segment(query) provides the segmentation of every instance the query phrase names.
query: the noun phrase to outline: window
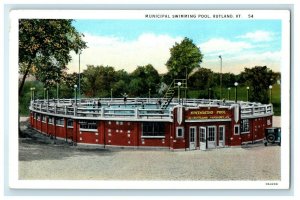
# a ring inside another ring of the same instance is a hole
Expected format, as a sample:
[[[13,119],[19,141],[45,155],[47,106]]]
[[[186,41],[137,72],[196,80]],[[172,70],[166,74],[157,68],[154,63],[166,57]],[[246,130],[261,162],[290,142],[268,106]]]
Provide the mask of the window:
[[[210,141],[215,141],[216,127],[214,126],[209,126],[207,130],[208,134],[207,140]]]
[[[240,126],[238,125],[234,125],[234,135],[239,135],[240,133]]]
[[[225,130],[225,126],[219,126],[219,140],[222,141],[224,140]]]
[[[182,127],[176,127],[176,137],[180,138],[184,137],[184,128]]]
[[[41,115],[39,114],[37,114],[37,120],[40,121],[41,119]]]
[[[165,135],[165,130],[164,123],[158,122],[144,122],[142,125],[142,136],[145,137],[164,137]]]
[[[42,117],[42,122],[46,122],[46,116],[44,114]]]
[[[64,118],[58,117],[60,118],[56,118],[56,125],[60,126],[64,126]]]
[[[53,124],[54,122],[54,118],[53,117],[49,117],[48,122],[48,124]]]
[[[79,121],[80,127],[80,129],[95,129],[93,130],[97,129],[97,122],[93,120],[81,120]]]
[[[250,130],[249,123],[249,119],[243,119],[245,120],[241,120],[241,133],[248,133]]]
[[[73,121],[74,123],[73,119],[68,119],[67,122],[67,127],[71,127],[69,128],[73,127]]]

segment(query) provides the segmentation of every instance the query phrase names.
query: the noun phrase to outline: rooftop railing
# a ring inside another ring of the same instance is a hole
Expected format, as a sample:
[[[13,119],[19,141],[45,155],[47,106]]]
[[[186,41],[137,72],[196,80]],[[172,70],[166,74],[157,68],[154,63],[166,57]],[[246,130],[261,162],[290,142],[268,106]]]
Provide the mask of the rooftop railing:
[[[206,106],[219,107],[226,107],[230,108],[232,105],[236,104],[235,101],[230,101],[207,99],[186,99],[182,102],[180,102],[176,99],[173,100],[167,109],[161,109],[159,104],[167,99],[150,98],[128,98],[126,103],[123,98],[102,98],[100,99],[81,99],[76,101],[73,99],[52,99],[48,101],[46,100],[37,100],[31,101],[30,110],[62,116],[69,116],[81,118],[115,118],[150,119],[159,119],[172,120],[173,118],[172,108],[180,103],[188,107],[202,107]],[[272,104],[263,104],[252,102],[245,102],[239,101],[238,103],[241,109],[241,117],[247,118],[252,116],[273,115],[273,108]],[[101,104],[98,104],[99,100]]]

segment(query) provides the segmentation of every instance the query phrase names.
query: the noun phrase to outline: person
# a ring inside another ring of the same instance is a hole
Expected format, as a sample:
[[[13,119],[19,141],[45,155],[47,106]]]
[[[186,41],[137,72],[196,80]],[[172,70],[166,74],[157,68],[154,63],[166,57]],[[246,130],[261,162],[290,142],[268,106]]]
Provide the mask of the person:
[[[101,99],[98,99],[97,105],[99,109],[100,107],[101,109],[101,101],[100,103]]]
[[[122,95],[124,99],[125,104],[127,100],[127,96],[129,96],[125,93]]]
[[[162,103],[160,99],[158,101],[159,106],[161,106]]]

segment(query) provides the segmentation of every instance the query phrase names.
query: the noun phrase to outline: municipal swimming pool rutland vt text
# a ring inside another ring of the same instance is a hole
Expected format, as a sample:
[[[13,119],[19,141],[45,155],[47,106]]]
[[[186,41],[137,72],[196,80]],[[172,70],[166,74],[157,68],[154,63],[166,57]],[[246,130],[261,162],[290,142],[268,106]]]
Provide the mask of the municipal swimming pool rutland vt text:
[[[241,14],[171,14],[173,15],[165,14],[145,14],[145,18],[152,19],[228,19],[241,18]]]

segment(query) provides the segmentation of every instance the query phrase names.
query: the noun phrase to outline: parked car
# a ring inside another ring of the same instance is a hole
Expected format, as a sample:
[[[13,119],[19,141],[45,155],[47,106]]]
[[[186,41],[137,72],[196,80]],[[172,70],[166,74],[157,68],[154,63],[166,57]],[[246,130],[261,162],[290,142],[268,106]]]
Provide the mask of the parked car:
[[[281,145],[281,128],[279,127],[274,127],[270,128],[266,128],[265,130],[264,145],[267,146],[268,144],[268,143]]]

